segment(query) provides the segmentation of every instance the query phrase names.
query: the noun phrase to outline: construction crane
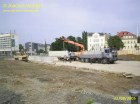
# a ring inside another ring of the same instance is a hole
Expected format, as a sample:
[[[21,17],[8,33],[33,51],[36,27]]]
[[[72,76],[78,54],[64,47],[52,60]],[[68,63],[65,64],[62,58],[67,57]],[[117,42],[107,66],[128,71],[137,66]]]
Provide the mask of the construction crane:
[[[83,62],[92,62],[90,63],[94,62],[97,62],[105,64],[111,63],[115,63],[113,62],[117,61],[117,51],[115,49],[107,48],[102,48],[104,49],[97,51],[99,50],[95,51],[84,52],[84,45],[78,43],[65,38],[64,36],[63,36],[58,39],[68,43],[72,44],[76,46],[79,46],[81,48],[80,53],[77,54],[79,55],[73,54],[75,55],[77,60],[79,60]]]
[[[65,38],[64,36],[60,37],[59,40],[61,40],[67,43],[72,44],[76,46],[81,48],[80,51],[81,52],[83,52],[85,49],[83,44],[80,44],[78,43]]]

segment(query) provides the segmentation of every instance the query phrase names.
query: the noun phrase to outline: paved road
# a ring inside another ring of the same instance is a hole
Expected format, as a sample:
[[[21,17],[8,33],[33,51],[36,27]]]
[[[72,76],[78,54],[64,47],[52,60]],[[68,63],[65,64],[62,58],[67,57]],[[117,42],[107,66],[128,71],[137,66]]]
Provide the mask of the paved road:
[[[56,65],[65,65],[77,67],[84,68],[88,68],[92,69],[101,70],[113,72],[123,73],[121,72],[130,73],[131,73],[137,76],[140,76],[140,61],[118,61],[114,64],[104,64],[92,63],[94,64],[87,63],[75,62],[73,61],[72,63],[66,62],[67,63],[61,62],[56,62]]]

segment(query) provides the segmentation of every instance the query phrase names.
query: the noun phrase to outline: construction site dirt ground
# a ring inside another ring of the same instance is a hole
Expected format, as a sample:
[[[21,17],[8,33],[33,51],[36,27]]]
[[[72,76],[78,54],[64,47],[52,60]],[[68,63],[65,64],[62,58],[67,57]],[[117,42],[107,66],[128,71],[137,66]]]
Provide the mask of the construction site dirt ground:
[[[114,97],[125,97],[129,96],[128,92],[129,90],[134,88],[136,89],[140,89],[140,76],[136,76],[132,78],[127,78],[122,75],[122,73],[116,73],[106,72],[99,70],[94,69],[90,70],[90,68],[80,68],[70,66],[66,66],[54,64],[48,64],[18,61],[12,60],[5,60],[1,59],[0,62],[0,104],[87,104],[90,100],[94,102],[98,102],[101,104],[130,104],[130,100],[114,100]]]

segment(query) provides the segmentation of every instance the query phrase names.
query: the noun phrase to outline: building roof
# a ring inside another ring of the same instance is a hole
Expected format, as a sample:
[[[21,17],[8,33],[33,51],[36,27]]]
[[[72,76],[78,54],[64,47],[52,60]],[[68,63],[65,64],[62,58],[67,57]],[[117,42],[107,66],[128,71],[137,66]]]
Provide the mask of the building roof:
[[[87,34],[89,35],[87,36],[92,36],[94,33],[95,32],[91,32]]]
[[[121,37],[126,36],[132,36],[136,37],[136,35],[134,35],[134,34],[127,31],[120,31],[122,32],[118,32],[117,35],[118,36],[121,38]]]
[[[97,32],[100,36],[107,35],[112,35],[109,33]],[[88,33],[88,36],[92,36],[95,32],[90,32],[92,33]]]

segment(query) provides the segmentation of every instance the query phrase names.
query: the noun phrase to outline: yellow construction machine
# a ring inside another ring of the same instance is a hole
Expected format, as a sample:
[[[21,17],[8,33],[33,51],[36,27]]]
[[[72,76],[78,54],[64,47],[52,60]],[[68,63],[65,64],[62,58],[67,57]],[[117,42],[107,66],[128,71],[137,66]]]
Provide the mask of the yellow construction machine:
[[[28,61],[28,54],[25,53],[27,52],[23,49],[22,48],[21,52],[16,52],[15,56],[14,54],[14,59],[17,60],[24,61]]]

